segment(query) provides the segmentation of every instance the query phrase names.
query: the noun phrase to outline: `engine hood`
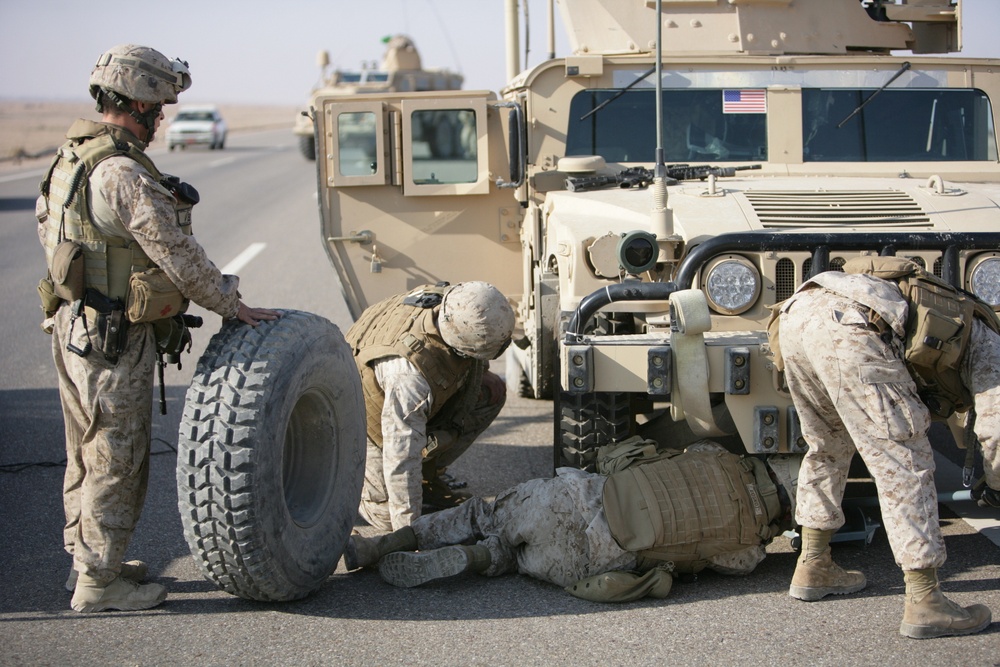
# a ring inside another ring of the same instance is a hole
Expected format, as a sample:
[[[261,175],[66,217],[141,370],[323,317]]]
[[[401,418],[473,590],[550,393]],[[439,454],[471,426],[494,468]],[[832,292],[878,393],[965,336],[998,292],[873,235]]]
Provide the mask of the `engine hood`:
[[[808,179],[797,178],[750,178],[718,179],[713,192],[708,182],[686,182],[669,187],[667,205],[673,212],[675,232],[688,243],[697,243],[720,234],[758,230],[849,231],[995,231],[1000,228],[1000,185],[944,182],[939,179],[871,178],[836,178]],[[550,225],[565,228],[556,235],[566,242],[565,233],[577,239],[649,228],[653,196],[649,189],[606,189],[581,192],[550,192],[547,198]]]

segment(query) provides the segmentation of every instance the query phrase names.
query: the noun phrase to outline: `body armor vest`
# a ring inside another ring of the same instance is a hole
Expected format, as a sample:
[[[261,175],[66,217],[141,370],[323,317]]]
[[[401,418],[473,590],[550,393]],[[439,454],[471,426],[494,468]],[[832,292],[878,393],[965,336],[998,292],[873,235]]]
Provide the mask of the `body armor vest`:
[[[432,301],[404,302],[422,291],[434,290],[434,286],[425,286],[408,294],[391,297],[366,309],[345,336],[353,351],[356,364],[361,375],[366,407],[368,437],[381,448],[382,444],[381,417],[385,396],[375,376],[373,362],[386,357],[403,357],[416,367],[432,388],[433,401],[428,419],[433,418],[460,389],[473,368],[475,359],[459,357],[441,338],[436,322],[440,307],[439,303],[432,305]]]
[[[782,511],[776,487],[769,477],[765,465],[755,459],[714,452],[692,452],[681,455],[675,455],[645,463],[639,462],[609,476],[603,491],[604,510],[613,536],[621,548],[637,553],[644,559],[673,562],[678,572],[696,572],[705,567],[712,556],[744,549],[766,543],[781,530],[777,527]]]
[[[904,359],[910,374],[916,383],[919,395],[934,417],[945,420],[955,412],[965,412],[974,406],[973,397],[961,379],[961,366],[967,350],[974,318],[978,318],[1000,335],[1000,323],[995,312],[986,303],[922,269],[915,263],[898,256],[855,258],[844,264],[845,273],[862,273],[895,282],[906,300],[908,308],[904,346]],[[874,316],[876,326],[887,331],[889,326]]]
[[[40,187],[47,209],[39,221],[44,227],[44,245],[48,267],[51,272],[54,251],[60,242],[68,240],[77,243],[82,248],[84,256],[85,285],[112,299],[126,299],[130,274],[140,273],[155,266],[135,240],[104,235],[92,224],[89,182],[92,173],[99,163],[112,156],[125,155],[142,165],[157,182],[164,182],[165,178],[143,151],[142,146],[130,132],[114,125],[77,120],[67,134],[69,140],[59,148]],[[191,211],[192,205],[177,202],[176,207],[178,224],[190,235]]]

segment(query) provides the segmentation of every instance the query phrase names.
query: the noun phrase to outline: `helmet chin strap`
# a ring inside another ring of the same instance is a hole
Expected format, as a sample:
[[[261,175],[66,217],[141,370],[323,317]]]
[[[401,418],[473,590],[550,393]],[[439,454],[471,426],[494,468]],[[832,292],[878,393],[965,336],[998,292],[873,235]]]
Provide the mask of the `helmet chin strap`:
[[[115,105],[118,109],[132,117],[139,125],[146,129],[146,136],[143,140],[147,145],[153,142],[156,121],[159,117],[162,110],[162,103],[153,104],[149,110],[145,112],[140,112],[133,108],[131,104],[124,98],[113,91],[102,89],[101,94],[107,96]]]

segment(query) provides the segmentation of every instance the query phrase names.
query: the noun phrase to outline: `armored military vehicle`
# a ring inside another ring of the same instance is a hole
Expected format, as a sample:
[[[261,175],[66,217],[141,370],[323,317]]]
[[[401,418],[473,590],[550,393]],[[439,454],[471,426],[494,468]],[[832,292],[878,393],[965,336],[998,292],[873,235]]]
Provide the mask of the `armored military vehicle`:
[[[1000,92],[1000,60],[936,56],[960,49],[961,1],[739,0],[557,0],[573,52],[519,71],[515,0],[508,0],[508,84],[501,91],[384,91],[358,95],[319,92],[313,100],[322,235],[353,317],[383,298],[426,283],[487,279],[514,303],[520,326],[506,359],[509,385],[524,396],[554,400],[554,464],[590,468],[596,447],[637,433],[679,445],[707,435],[736,450],[797,461],[806,449],[789,395],[769,353],[765,328],[771,307],[818,271],[840,268],[851,257],[882,254],[904,255],[1000,309],[1000,166],[996,138]],[[357,506],[365,456],[360,386],[339,330],[316,316],[291,312],[276,323],[222,329],[203,356],[186,400],[178,456],[178,494],[186,538],[207,577],[234,594],[265,600],[296,599],[322,585],[343,550]],[[439,126],[452,144],[434,146]]]
[[[309,108],[313,109],[318,96],[343,96],[347,97],[374,93],[453,90],[462,88],[463,76],[445,69],[423,69],[420,55],[413,41],[405,35],[396,35],[385,39],[386,49],[380,64],[353,70],[335,69],[331,74],[326,72],[330,63],[328,51],[321,51],[318,55],[317,62],[320,68],[320,83],[312,90]],[[313,120],[309,111],[304,111],[297,115],[293,131],[299,138],[300,151],[307,160],[316,160],[316,145]],[[447,128],[442,124],[438,135],[433,138],[432,145],[437,155],[450,155],[456,151],[460,140],[458,126]],[[352,141],[361,141],[370,135],[372,128],[363,126],[353,127],[345,122],[341,139],[346,144]],[[362,145],[361,150],[368,148]]]
[[[770,360],[765,328],[770,306],[786,298],[808,277],[859,255],[899,253],[1000,307],[1000,176],[996,140],[1000,61],[931,55],[959,50],[961,3],[942,0],[881,1],[835,0],[557,0],[573,53],[517,73],[498,94],[482,91],[366,95],[363,99],[320,94],[313,99],[323,158],[318,163],[323,234],[354,316],[369,304],[422,283],[477,279],[492,281],[515,303],[522,329],[508,356],[508,379],[522,394],[555,400],[555,463],[590,468],[596,446],[627,436],[667,431],[674,442],[706,436],[726,438],[748,452],[797,454],[805,451],[790,398]],[[476,143],[461,157],[439,159],[415,132],[429,116],[471,120]],[[360,170],[342,129],[364,119],[374,151]]]

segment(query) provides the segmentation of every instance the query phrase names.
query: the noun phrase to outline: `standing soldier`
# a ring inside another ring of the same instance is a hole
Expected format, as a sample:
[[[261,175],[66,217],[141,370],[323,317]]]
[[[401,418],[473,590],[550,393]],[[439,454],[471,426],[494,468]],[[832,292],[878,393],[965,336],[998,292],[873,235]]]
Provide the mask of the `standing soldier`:
[[[182,316],[189,299],[225,318],[236,318],[252,326],[279,317],[275,311],[251,308],[240,302],[237,276],[222,275],[190,233],[191,208],[199,200],[195,189],[160,172],[144,152],[163,118],[162,105],[174,103],[191,82],[187,64],[146,47],[121,44],[101,55],[90,76],[90,91],[103,121],[76,120],[41,184],[36,213],[50,275],[38,285],[47,318],[43,326],[51,334],[65,424],[67,466],[64,483],[65,547],[75,560],[66,587],[74,592],[71,607],[79,612],[150,609],[165,600],[168,591],[160,584],[140,584],[148,569],[141,561],[121,563],[145,500],[148,477],[153,373],[156,353],[178,354],[191,339]]]
[[[806,282],[777,312],[778,331],[770,330],[772,347],[778,354],[809,448],[800,470],[796,519],[802,527],[802,549],[788,594],[809,601],[863,590],[867,581],[861,572],[843,570],[831,560],[830,538],[845,523],[841,505],[852,455],[858,451],[875,482],[891,548],[905,578],[905,599],[900,634],[914,639],[976,633],[991,624],[991,611],[983,605],[958,606],[941,593],[937,573],[947,556],[939,524],[933,453],[927,435],[932,415],[944,419],[956,410],[972,410],[980,415],[968,419],[981,439],[985,474],[981,502],[1000,507],[1000,328],[995,313],[985,304],[922,272],[913,262],[895,257],[866,258],[848,261],[843,272],[825,272]]]
[[[455,461],[498,415],[506,400],[506,384],[488,369],[489,361],[500,357],[511,340],[515,318],[509,302],[494,286],[478,280],[450,286],[445,283],[420,287],[408,293],[391,297],[366,309],[347,334],[362,380],[367,416],[368,449],[360,513],[370,525],[386,531],[402,528],[419,516],[424,505],[439,509],[455,506],[468,496],[454,492],[442,476],[446,467]]]

